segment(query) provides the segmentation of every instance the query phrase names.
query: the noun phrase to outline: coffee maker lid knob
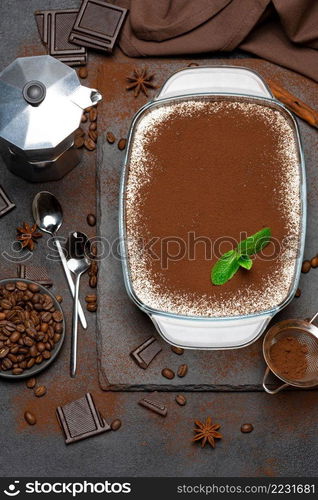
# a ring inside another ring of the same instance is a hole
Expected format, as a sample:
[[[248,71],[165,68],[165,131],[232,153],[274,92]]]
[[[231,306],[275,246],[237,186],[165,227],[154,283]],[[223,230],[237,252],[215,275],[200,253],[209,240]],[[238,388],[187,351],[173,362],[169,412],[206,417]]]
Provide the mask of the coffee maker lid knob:
[[[35,81],[29,81],[29,82],[25,84],[22,91],[24,99],[30,104],[34,106],[39,105],[44,99],[46,95],[46,88],[44,84],[39,81],[33,80]]]

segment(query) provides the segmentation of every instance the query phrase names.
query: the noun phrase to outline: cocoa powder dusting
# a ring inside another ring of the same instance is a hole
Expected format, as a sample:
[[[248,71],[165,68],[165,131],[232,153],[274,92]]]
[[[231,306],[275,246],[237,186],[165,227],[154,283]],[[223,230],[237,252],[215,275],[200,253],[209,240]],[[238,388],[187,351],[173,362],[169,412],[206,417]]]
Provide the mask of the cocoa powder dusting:
[[[292,285],[295,268],[295,252],[298,245],[300,220],[299,161],[293,130],[287,115],[269,106],[238,99],[200,99],[182,101],[155,108],[144,115],[137,126],[130,158],[126,196],[126,215],[129,261],[134,290],[139,298],[150,307],[178,314],[206,316],[232,316],[268,310],[284,301]],[[229,250],[242,239],[266,226],[271,227],[273,240],[263,252],[263,256],[256,255],[252,271],[241,270],[223,286],[212,286],[209,271],[221,254]],[[286,237],[294,240],[293,250],[283,244]]]
[[[307,346],[298,341],[296,338],[289,336],[280,339],[270,348],[270,356],[274,367],[277,373],[290,380],[299,380],[303,378],[307,371],[307,358],[308,350]]]

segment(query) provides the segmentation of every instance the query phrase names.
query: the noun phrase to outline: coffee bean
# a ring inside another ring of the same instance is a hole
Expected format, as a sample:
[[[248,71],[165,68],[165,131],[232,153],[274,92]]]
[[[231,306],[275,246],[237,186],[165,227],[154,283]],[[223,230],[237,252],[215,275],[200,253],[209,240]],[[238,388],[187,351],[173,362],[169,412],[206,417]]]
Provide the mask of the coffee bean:
[[[10,301],[6,299],[3,299],[0,303],[0,304],[2,308],[3,309],[8,310],[6,309],[11,309],[11,305],[12,306]]]
[[[81,119],[81,121],[82,123],[86,123],[88,119],[86,114],[84,113],[83,113]]]
[[[106,135],[106,139],[108,143],[113,144],[116,140],[116,139],[113,133],[109,131]]]
[[[302,289],[298,288],[295,294],[295,297],[300,297],[301,295],[301,290]]]
[[[0,312],[0,319],[1,321],[5,319],[6,318],[6,314],[2,312]]]
[[[15,354],[10,353],[7,355],[8,359],[9,359],[13,362],[11,363],[16,363],[18,362],[17,357]]]
[[[24,336],[24,344],[29,347],[32,347],[34,343],[34,339],[33,341],[30,337],[26,336],[25,338]]]
[[[27,363],[27,368],[32,368],[34,366],[35,362],[35,358],[30,358]]]
[[[171,350],[176,354],[181,355],[184,353],[184,349],[181,348],[176,346],[171,346]]]
[[[19,375],[23,373],[24,369],[19,367],[20,368],[13,368],[12,370],[12,374],[17,375]]]
[[[96,216],[94,214],[90,213],[91,214],[88,214],[86,219],[88,224],[88,225],[93,226],[97,225],[96,224]]]
[[[54,327],[55,334],[56,333],[62,333],[63,329],[63,327],[62,323],[56,323]]]
[[[88,273],[90,277],[92,276],[96,276],[98,273],[98,265],[96,261],[97,260],[92,260],[91,263]]]
[[[254,428],[252,424],[246,423],[247,424],[242,424],[241,428],[241,432],[244,433],[248,433],[252,432]]]
[[[172,379],[176,376],[175,375],[174,371],[168,368],[164,368],[161,373],[162,373],[162,375],[166,378],[171,380]]]
[[[79,127],[78,130],[77,128],[74,134],[75,134],[75,138],[77,136],[84,136],[85,134],[85,130],[84,132],[83,128]]]
[[[13,367],[13,365],[12,361],[8,358],[4,358],[2,361],[2,366],[3,366],[7,369],[9,369]]]
[[[118,142],[118,148],[119,150],[123,150],[125,149],[127,140],[125,138],[121,138]]]
[[[84,66],[83,66],[79,68],[78,75],[81,79],[86,79],[88,75],[88,71],[86,67]]]
[[[37,330],[33,327],[27,327],[26,329],[26,333],[28,336],[28,337],[32,338],[36,337],[37,333]]]
[[[96,312],[97,310],[97,303],[88,303],[86,306],[87,310],[90,312]]]
[[[183,364],[179,366],[177,373],[178,377],[182,378],[183,377],[187,374],[188,370],[188,366],[189,365]]]
[[[40,290],[40,286],[35,283],[29,283],[28,285],[28,289],[33,293],[39,292]]]
[[[56,295],[56,299],[58,303],[62,303],[63,301],[63,297],[59,295]]]
[[[43,360],[43,358],[42,354],[39,354],[35,359],[35,363],[37,364],[41,364]]]
[[[6,357],[10,350],[8,347],[2,347],[0,350],[0,359],[2,359]]]
[[[58,323],[63,321],[63,315],[61,311],[55,311],[52,315],[52,316],[54,320],[54,321]]]
[[[28,288],[28,284],[25,282],[21,282],[17,281],[15,285],[18,290],[22,291],[26,291]]]
[[[97,284],[97,276],[91,276],[89,280],[89,286],[92,288],[96,288]]]
[[[111,422],[110,426],[113,431],[116,431],[121,427],[122,423],[120,419],[115,419],[115,420]]]
[[[97,109],[96,107],[92,107],[89,112],[89,118],[90,122],[95,122],[97,119],[97,113],[98,115]]]
[[[54,334],[53,338],[53,342],[55,343],[59,342],[59,341],[61,337],[61,335],[57,333],[55,334]]]
[[[30,356],[35,358],[36,357],[38,356],[38,353],[36,345],[32,345],[34,346],[31,346],[30,351],[29,349]]]
[[[19,339],[21,335],[20,332],[17,331],[13,332],[10,336],[10,338],[9,336],[11,342],[14,343],[18,342]]]
[[[94,130],[89,130],[88,134],[89,138],[91,138],[96,144],[98,136],[98,135],[96,131]],[[95,123],[97,122],[92,122]]]
[[[301,272],[304,273],[308,273],[311,268],[311,264],[309,260],[305,260],[302,265]]]
[[[85,148],[90,151],[92,151],[96,149],[96,145],[94,141],[90,138],[89,137],[87,138],[86,139],[84,143]]]
[[[97,123],[95,122],[91,122],[89,126],[89,131],[96,131],[97,129]]]
[[[51,352],[50,354],[49,350],[46,350],[42,352],[42,355],[43,359],[50,359],[51,357]],[[32,359],[34,359],[33,357]]]
[[[38,342],[37,345],[37,350],[41,353],[45,350],[45,346],[43,342]]]
[[[27,410],[24,414],[24,417],[26,421],[29,425],[35,425],[36,423],[36,418],[34,414],[28,411]]]
[[[15,289],[15,284],[13,282],[9,282],[5,284],[5,289],[9,291],[14,291]]]
[[[27,379],[26,384],[27,387],[30,388],[34,388],[36,384],[36,379],[37,378],[33,377],[29,379]]]
[[[43,322],[47,323],[51,320],[52,316],[53,315],[49,312],[44,312],[41,314],[41,318]]]
[[[175,397],[175,401],[176,401],[178,405],[182,406],[186,405],[186,398],[182,395],[178,395]]]
[[[317,268],[318,266],[318,256],[315,256],[315,257],[311,259],[310,263],[312,268]]]
[[[74,143],[75,148],[79,149],[83,147],[84,145],[85,140],[84,136],[75,136]]]
[[[42,333],[46,333],[47,332],[49,327],[48,323],[41,323],[40,330]]]
[[[86,295],[85,300],[88,303],[95,303],[97,301],[97,297],[96,294],[88,294],[90,295]]]
[[[47,391],[47,388],[43,385],[38,386],[35,390],[34,388],[34,393],[36,397],[41,397],[45,395]]]

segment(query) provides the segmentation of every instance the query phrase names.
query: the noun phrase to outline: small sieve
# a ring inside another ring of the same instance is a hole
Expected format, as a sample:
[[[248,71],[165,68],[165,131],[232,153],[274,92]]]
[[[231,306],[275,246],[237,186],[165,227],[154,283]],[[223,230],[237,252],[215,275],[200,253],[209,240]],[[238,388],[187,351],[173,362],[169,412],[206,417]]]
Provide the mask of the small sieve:
[[[263,387],[266,392],[270,394],[276,394],[286,387],[291,386],[302,388],[309,388],[318,385],[318,327],[312,324],[318,315],[318,311],[310,321],[293,319],[282,321],[270,328],[266,334],[263,343],[263,353],[267,366],[263,380]],[[271,349],[276,342],[287,337],[291,337],[295,339],[306,348],[306,367],[300,378],[288,378],[286,374],[279,372],[271,357]],[[269,389],[266,384],[267,378],[271,371],[278,379],[285,382],[274,390]]]

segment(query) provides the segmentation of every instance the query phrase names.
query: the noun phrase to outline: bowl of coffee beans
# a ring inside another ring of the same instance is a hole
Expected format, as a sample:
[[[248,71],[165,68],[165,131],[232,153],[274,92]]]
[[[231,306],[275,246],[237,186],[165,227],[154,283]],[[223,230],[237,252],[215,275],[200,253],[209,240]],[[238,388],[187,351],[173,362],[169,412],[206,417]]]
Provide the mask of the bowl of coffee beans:
[[[53,294],[44,287],[27,279],[6,279],[0,281],[0,377],[19,379],[33,376],[43,370],[55,360],[62,346],[65,335],[65,322],[63,312],[59,303]]]

